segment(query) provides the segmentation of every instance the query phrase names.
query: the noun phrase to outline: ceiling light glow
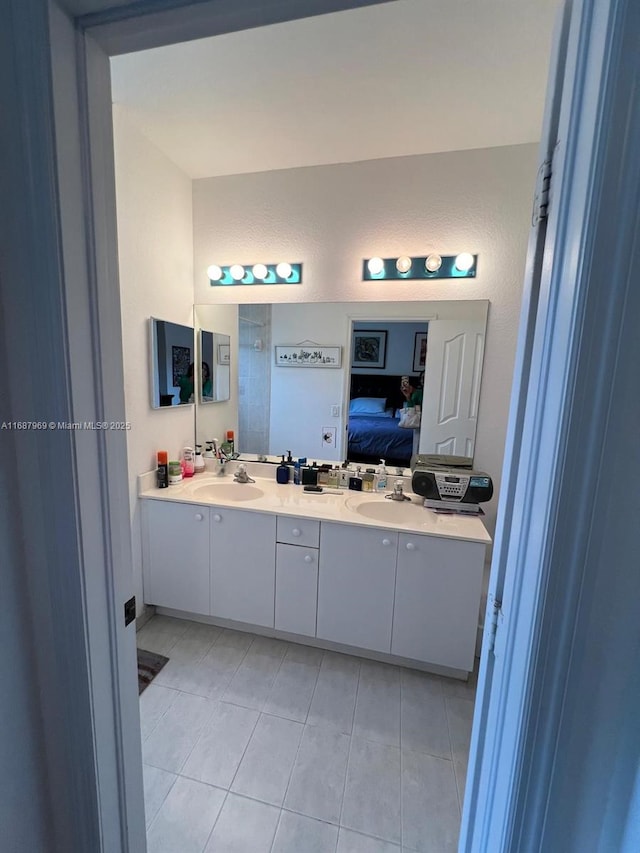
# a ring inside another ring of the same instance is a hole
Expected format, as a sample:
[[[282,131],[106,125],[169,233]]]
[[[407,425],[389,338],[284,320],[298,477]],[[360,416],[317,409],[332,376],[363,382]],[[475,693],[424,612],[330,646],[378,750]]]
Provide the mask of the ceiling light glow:
[[[369,260],[367,264],[367,267],[371,275],[377,275],[381,273],[384,269],[384,262],[382,258],[378,257],[374,257]]]
[[[243,265],[235,264],[231,266],[229,271],[232,278],[236,281],[240,281],[244,278],[245,274],[245,269]]]
[[[257,279],[263,280],[267,277],[268,273],[268,269],[266,265],[260,263],[253,266],[252,271],[254,278]]]
[[[455,261],[455,268],[461,272],[467,272],[473,267],[474,263],[474,258],[472,254],[464,252],[457,255]]]
[[[412,263],[412,259],[407,256],[403,256],[398,258],[396,262],[396,269],[401,273],[407,273],[411,269]]]
[[[207,269],[208,278],[212,281],[218,281],[223,277],[223,272],[220,266],[213,264],[215,265],[210,265]]]
[[[278,277],[286,279],[290,278],[292,273],[292,268],[290,264],[286,262],[282,262],[277,265],[276,270]]]
[[[438,254],[434,253],[426,257],[425,263],[425,267],[428,272],[437,272],[440,268],[442,264],[442,257]]]

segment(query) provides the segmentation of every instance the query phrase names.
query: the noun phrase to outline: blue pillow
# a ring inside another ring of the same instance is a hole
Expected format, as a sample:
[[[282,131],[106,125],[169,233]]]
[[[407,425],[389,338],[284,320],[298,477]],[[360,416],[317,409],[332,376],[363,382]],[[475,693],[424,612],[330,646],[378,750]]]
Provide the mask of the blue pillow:
[[[349,413],[352,414],[384,415],[386,408],[386,398],[361,397],[350,400]]]

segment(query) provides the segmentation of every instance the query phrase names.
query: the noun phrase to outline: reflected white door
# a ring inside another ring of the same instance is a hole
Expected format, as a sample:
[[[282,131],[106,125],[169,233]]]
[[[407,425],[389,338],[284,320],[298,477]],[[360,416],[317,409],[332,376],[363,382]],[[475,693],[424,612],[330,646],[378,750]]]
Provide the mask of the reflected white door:
[[[419,452],[473,456],[484,348],[486,317],[471,317],[463,319],[434,321],[429,323],[428,342],[425,371]]]

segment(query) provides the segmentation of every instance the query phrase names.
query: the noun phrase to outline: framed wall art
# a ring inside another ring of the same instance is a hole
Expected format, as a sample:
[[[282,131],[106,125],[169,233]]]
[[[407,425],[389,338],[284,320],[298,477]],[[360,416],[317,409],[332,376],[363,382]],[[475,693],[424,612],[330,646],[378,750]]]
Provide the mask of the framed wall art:
[[[384,369],[386,361],[386,352],[387,330],[357,330],[353,332],[352,345],[352,359],[351,366],[355,368]]]
[[[416,373],[423,371],[425,368],[427,348],[427,332],[415,334],[414,352],[413,359],[413,372]]]
[[[341,368],[341,347],[319,345],[313,344],[283,345],[275,345],[275,366],[286,367]]]

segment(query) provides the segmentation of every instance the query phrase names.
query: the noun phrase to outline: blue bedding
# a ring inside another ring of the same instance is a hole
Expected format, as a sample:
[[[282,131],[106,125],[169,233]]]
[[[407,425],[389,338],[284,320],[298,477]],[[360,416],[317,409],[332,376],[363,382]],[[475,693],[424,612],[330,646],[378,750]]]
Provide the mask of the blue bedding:
[[[369,455],[387,459],[407,459],[407,464],[412,454],[413,442],[413,430],[400,428],[398,418],[370,415],[358,415],[350,414],[349,418],[348,433],[348,446],[349,454]]]

